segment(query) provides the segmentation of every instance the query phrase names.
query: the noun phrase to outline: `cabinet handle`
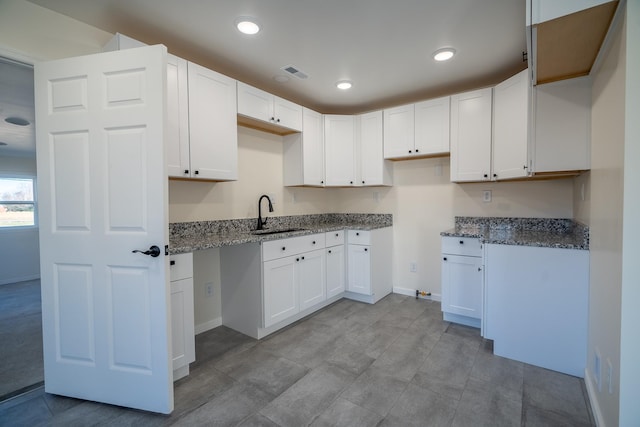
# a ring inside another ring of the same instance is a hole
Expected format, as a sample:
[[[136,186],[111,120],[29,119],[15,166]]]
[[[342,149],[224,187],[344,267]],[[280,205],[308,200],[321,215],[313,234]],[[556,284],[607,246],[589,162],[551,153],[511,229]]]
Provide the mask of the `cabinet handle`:
[[[172,266],[176,264],[176,261],[175,260],[171,260],[170,263],[171,267]]]
[[[523,168],[524,169],[528,169],[528,166],[524,165]]]
[[[283,246],[282,249],[282,251],[285,251],[286,249],[287,248]]]
[[[196,175],[200,174],[199,173],[199,171],[197,170],[193,173]]]
[[[447,261],[447,257],[444,257],[443,260],[446,261]]]
[[[189,172],[188,168],[187,170],[186,168],[184,171],[185,174],[188,174]]]

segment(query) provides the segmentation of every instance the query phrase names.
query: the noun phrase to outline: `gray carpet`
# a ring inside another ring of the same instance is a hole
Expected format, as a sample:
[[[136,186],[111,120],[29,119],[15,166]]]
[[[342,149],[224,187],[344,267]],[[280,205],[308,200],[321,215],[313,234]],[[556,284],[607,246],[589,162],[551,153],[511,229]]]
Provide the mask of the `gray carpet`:
[[[36,280],[11,284],[0,285],[0,361],[0,402],[18,391],[43,382],[42,331],[40,281]]]

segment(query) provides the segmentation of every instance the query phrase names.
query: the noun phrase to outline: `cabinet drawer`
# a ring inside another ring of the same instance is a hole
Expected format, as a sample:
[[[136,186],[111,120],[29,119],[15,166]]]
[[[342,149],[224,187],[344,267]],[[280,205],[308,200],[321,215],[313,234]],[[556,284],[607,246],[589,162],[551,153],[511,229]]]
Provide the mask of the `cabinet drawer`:
[[[193,277],[193,253],[185,253],[183,254],[176,254],[170,256],[170,281],[182,280],[183,279]]]
[[[347,240],[349,244],[366,245],[371,245],[370,231],[356,230],[348,230]]]
[[[338,231],[326,232],[325,235],[326,243],[326,247],[336,246],[337,245],[341,245],[345,243],[345,231],[343,230],[336,230]]]
[[[309,235],[264,242],[262,248],[263,261],[267,261],[301,253],[325,247],[325,234],[312,234],[314,235]]]
[[[482,247],[479,238],[451,237],[442,237],[442,254],[449,254],[482,257]]]

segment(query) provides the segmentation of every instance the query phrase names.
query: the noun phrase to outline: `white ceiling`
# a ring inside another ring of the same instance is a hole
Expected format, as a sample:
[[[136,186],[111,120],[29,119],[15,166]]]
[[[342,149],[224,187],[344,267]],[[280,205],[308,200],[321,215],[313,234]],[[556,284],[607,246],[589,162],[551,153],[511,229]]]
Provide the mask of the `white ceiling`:
[[[15,156],[29,156],[35,154],[35,126],[33,68],[29,66],[0,58],[0,155]],[[11,117],[23,118],[31,123],[26,126],[21,126],[9,123],[4,120]]]
[[[525,26],[525,0],[181,0],[28,0],[34,3],[112,33],[119,32],[149,44],[163,43],[175,54],[323,113],[348,114],[359,113],[495,84],[523,69],[522,52],[526,49]],[[0,111],[3,120],[9,108],[24,108],[24,99],[33,99],[32,85],[24,97],[14,97],[23,82],[2,69],[0,74]],[[33,128],[19,130],[3,121],[0,125],[0,140],[21,140],[23,150],[33,150]],[[245,36],[235,29],[234,22],[239,15],[255,17],[263,29],[255,36]],[[291,64],[310,76],[305,80],[292,78],[286,83],[275,82],[274,76],[285,74],[279,69]],[[445,46],[454,47],[458,54],[448,62],[436,63],[431,53]],[[348,91],[338,91],[334,83],[345,79],[353,81],[354,87]],[[9,147],[0,147],[0,153],[8,153]]]

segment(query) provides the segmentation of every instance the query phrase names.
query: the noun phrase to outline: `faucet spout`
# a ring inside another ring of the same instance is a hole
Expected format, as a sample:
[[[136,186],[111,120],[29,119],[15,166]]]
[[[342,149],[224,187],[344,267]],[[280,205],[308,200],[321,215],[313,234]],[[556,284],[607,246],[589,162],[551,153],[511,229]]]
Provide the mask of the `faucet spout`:
[[[263,195],[259,198],[258,205],[258,213],[257,226],[256,230],[263,230],[264,226],[266,223],[268,218],[262,218],[261,210],[261,206],[263,198],[266,198],[268,202],[268,208],[269,212],[273,212],[274,211],[271,199],[267,195]]]

